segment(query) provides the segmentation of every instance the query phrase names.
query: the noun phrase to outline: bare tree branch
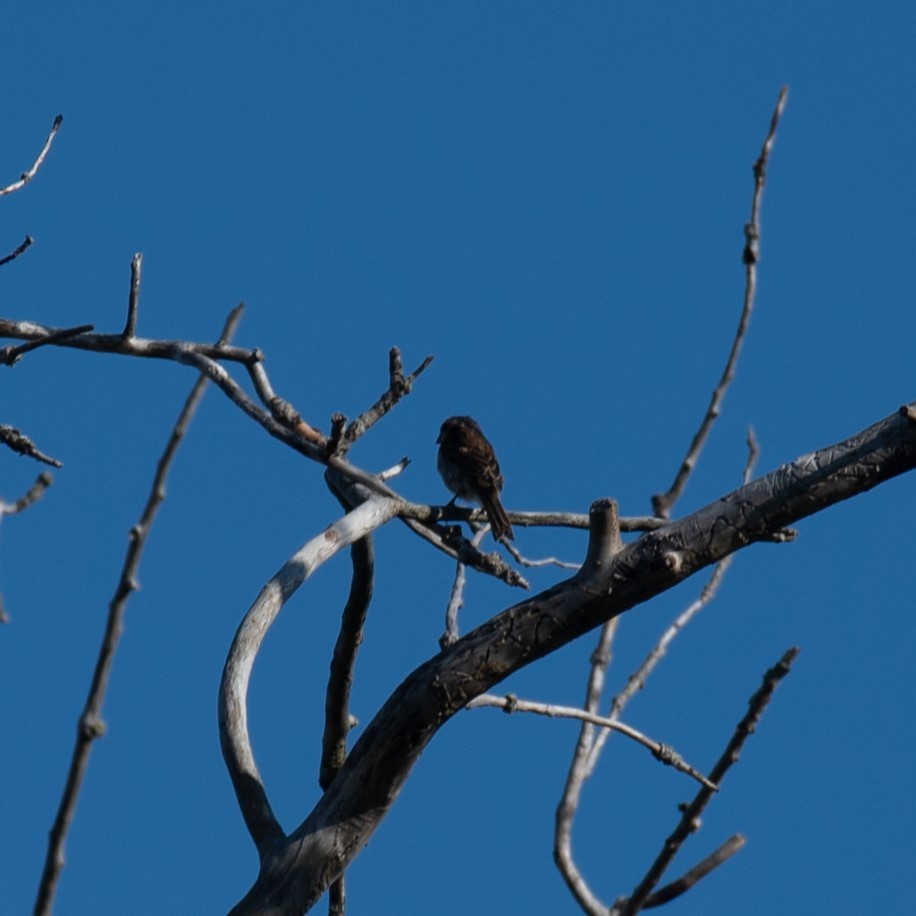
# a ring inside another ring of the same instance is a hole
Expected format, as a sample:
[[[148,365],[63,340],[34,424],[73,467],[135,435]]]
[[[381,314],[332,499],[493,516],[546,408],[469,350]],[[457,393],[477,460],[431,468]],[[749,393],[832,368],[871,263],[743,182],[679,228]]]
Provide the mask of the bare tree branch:
[[[217,361],[237,362],[246,366],[263,361],[264,356],[259,350],[232,346],[221,347],[217,344],[135,337],[126,340],[122,334],[84,334],[74,339],[61,339],[53,336],[64,330],[34,322],[0,318],[0,337],[39,341],[75,349],[145,358],[176,360],[175,347],[180,344],[184,349]]]
[[[657,760],[686,774],[715,792],[718,788],[698,770],[690,765],[671,747],[648,737],[634,728],[616,719],[609,719],[579,708],[522,700],[512,694],[502,697],[484,694],[470,701],[466,708],[497,707],[508,713],[528,712],[550,717],[575,719],[608,729],[617,731],[649,750]]]
[[[661,518],[669,518],[673,506],[681,494],[705,444],[713,424],[719,415],[724,396],[734,376],[735,369],[747,331],[756,295],[756,268],[759,258],[759,244],[760,232],[759,215],[765,181],[767,163],[774,143],[776,130],[786,103],[788,88],[784,86],[780,92],[769,130],[759,157],[754,166],[755,186],[750,220],[745,227],[746,243],[743,256],[746,272],[744,304],[736,333],[723,373],[713,394],[707,411],[671,486],[667,492],[653,496],[652,502],[654,514]]]
[[[0,267],[16,259],[21,255],[33,244],[34,240],[31,236],[27,235],[22,243],[9,254],[0,259]]]
[[[20,513],[35,503],[43,496],[45,491],[51,484],[53,479],[49,473],[42,472],[24,495],[20,497],[13,503],[7,503],[0,497],[0,523],[5,516]],[[9,618],[6,612],[2,596],[0,594],[0,623],[7,623]]]
[[[430,355],[408,376],[404,375],[400,351],[397,347],[392,347],[389,353],[389,387],[371,407],[348,425],[340,434],[333,453],[343,456],[356,441],[384,416],[404,397],[411,392],[414,380],[430,365],[434,357]]]
[[[589,528],[589,515],[584,513],[541,511],[506,511],[513,526],[528,527],[564,527],[585,530]],[[464,507],[455,505],[445,505],[436,517],[445,521],[455,520],[471,522],[487,522],[486,512],[479,508]],[[638,532],[658,530],[666,526],[667,520],[652,516],[624,516],[619,519],[620,531],[625,532]]]
[[[50,132],[41,151],[33,164],[29,170],[21,174],[19,180],[5,187],[0,187],[0,196],[12,193],[19,190],[33,178],[49,153],[52,143],[56,136],[62,123],[62,115],[58,115],[55,119]]]
[[[606,916],[607,908],[594,894],[576,865],[572,850],[572,825],[578,808],[582,790],[589,773],[586,765],[595,740],[596,725],[586,721],[581,728],[555,817],[554,840],[554,861],[560,873],[577,902],[589,916]],[[620,617],[613,617],[602,626],[598,643],[591,657],[591,663],[584,707],[585,711],[597,714],[611,657],[611,648],[620,621]]]
[[[800,458],[746,485],[659,531],[651,532],[613,552],[608,507],[594,506],[588,556],[579,574],[502,612],[422,664],[397,688],[359,738],[337,776],[303,823],[286,838],[274,835],[275,843],[258,845],[261,861],[260,876],[233,913],[300,913],[308,910],[361,850],[395,800],[414,763],[441,726],[470,701],[521,668],[545,656],[601,624],[667,590],[696,572],[788,525],[916,467],[916,426],[903,409],[851,438]],[[720,776],[715,770],[708,777],[718,785]]]
[[[357,652],[363,639],[363,630],[374,587],[374,546],[371,534],[351,544],[352,575],[350,592],[342,614],[341,625],[331,662],[325,707],[325,727],[322,740],[322,751],[318,783],[323,790],[328,788],[346,758],[348,734],[357,721],[350,711],[349,701]],[[346,911],[346,892],[345,877],[342,873],[332,884],[329,890],[329,916],[343,916]],[[343,493],[336,488],[337,474],[326,471],[326,480],[346,511],[353,508]],[[396,465],[378,474],[379,480],[388,480],[401,473],[409,462],[405,457]]]
[[[536,558],[526,557],[509,539],[503,539],[502,544],[517,563],[527,568],[539,568],[547,566],[555,566],[562,569],[571,570],[577,570],[579,566],[578,562],[567,561],[551,556]]]
[[[94,326],[90,324],[85,324],[77,326],[58,330],[45,337],[32,340],[27,343],[16,346],[7,346],[0,349],[0,364],[11,366],[15,365],[24,354],[43,346],[56,344],[93,330]]]
[[[448,518],[476,520],[480,511],[409,503],[386,486],[382,480],[333,454],[333,440],[327,440],[285,401],[274,393],[262,363],[263,355],[260,350],[172,340],[158,340],[112,335],[93,334],[47,327],[33,323],[0,318],[0,336],[108,353],[140,357],[172,360],[193,367],[220,388],[231,401],[272,436],[311,460],[318,462],[381,495],[400,500],[402,519],[413,531],[442,551],[485,574],[492,575],[513,586],[528,588],[527,580],[495,552],[483,553],[462,536],[456,527],[441,529],[433,523]],[[585,517],[566,513],[512,513],[510,517],[518,517],[522,525],[567,525],[584,528]],[[220,363],[224,360],[241,363],[247,369],[264,407],[257,405]],[[665,524],[656,519],[629,519],[622,522],[622,530],[649,530]],[[429,363],[427,358],[403,384],[408,386]],[[392,406],[398,398],[383,395],[380,401]]]
[[[671,643],[696,615],[713,600],[734,557],[732,553],[718,562],[698,598],[687,607],[666,630],[636,671],[630,675],[624,688],[612,701],[609,717],[613,719],[618,717],[632,697],[643,688],[660,660],[664,657]],[[742,477],[744,485],[749,484],[759,453],[759,448],[753,430],[749,428],[747,436],[748,455]],[[588,775],[592,772],[610,732],[605,730],[597,735],[588,763]]]
[[[363,630],[374,587],[374,549],[371,534],[353,543],[350,548],[352,569],[351,586],[347,601],[342,613],[341,623],[331,662],[325,705],[325,722],[319,778],[319,786],[327,790],[346,757],[347,739],[352,723],[349,702],[356,656],[363,639]]]
[[[0,424],[0,442],[19,454],[31,457],[38,461],[57,468],[63,467],[62,462],[41,452],[34,444],[31,439],[16,428],[11,426]]]
[[[76,741],[62,797],[54,823],[50,832],[49,843],[34,910],[35,916],[44,916],[51,913],[59,877],[64,864],[63,848],[87,766],[93,741],[104,734],[105,728],[101,714],[115,652],[120,638],[127,601],[137,586],[136,576],[143,550],[158,509],[165,497],[165,482],[174,457],[206,388],[206,378],[200,377],[192,388],[157,466],[149,496],[139,521],[130,531],[130,541],[120,577],[110,604],[107,622],[88,697],[78,723]],[[221,340],[228,340],[234,332],[242,311],[236,308],[228,317]]]
[[[11,504],[0,499],[0,520],[5,515],[10,515],[20,513],[35,503],[43,496],[45,491],[52,484],[53,479],[49,473],[42,472],[24,495]]]
[[[252,669],[263,639],[286,602],[314,571],[343,548],[366,537],[374,530],[396,516],[400,507],[398,500],[367,493],[365,501],[301,547],[265,585],[240,624],[227,657],[219,690],[219,727],[221,748],[245,823],[262,859],[283,839],[284,835],[270,805],[252,750],[247,726],[247,693]]]
[[[703,878],[726,861],[744,846],[746,842],[745,837],[740,834],[736,834],[731,837],[716,850],[687,872],[680,878],[659,889],[648,896],[643,906],[644,909],[660,906],[681,895],[690,889]]]
[[[463,595],[466,582],[466,566],[460,559],[456,566],[456,570],[445,615],[445,628],[439,640],[440,649],[457,641],[459,637],[458,616],[463,605]],[[484,523],[475,530],[471,542],[473,548],[478,548],[489,529]]]
[[[325,704],[325,723],[318,783],[323,790],[328,788],[346,757],[349,731],[356,721],[350,711],[349,700],[357,652],[363,638],[363,629],[372,595],[374,579],[374,549],[372,537],[368,535],[351,545],[352,578],[350,592],[343,611],[340,629],[332,657]],[[342,916],[346,911],[346,894],[345,875],[341,874],[332,884],[329,891],[329,916]]]
[[[651,891],[688,837],[698,828],[701,814],[713,797],[713,793],[704,787],[684,810],[678,825],[664,843],[661,851],[645,877],[627,901],[616,902],[611,916],[635,916],[645,904]],[[741,750],[747,739],[754,731],[777,686],[789,672],[792,664],[799,652],[799,648],[792,648],[764,675],[763,684],[750,699],[748,712],[738,724],[732,737],[710,774],[710,778],[720,787],[729,768],[739,760]]]
[[[131,263],[131,280],[128,304],[128,313],[122,337],[129,339],[135,335],[138,313],[142,264],[142,253],[137,252],[133,257]]]

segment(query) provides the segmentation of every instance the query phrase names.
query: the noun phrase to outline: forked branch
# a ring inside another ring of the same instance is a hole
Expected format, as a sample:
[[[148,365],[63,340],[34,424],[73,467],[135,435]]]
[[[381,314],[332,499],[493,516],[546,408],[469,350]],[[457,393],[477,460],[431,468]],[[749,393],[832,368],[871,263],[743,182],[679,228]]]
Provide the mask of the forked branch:
[[[600,544],[610,542],[599,512],[590,540],[589,557],[596,559],[571,578],[502,612],[426,661],[397,688],[360,737],[333,782],[301,825],[289,836],[274,835],[275,843],[258,843],[262,866],[257,881],[233,913],[299,914],[308,910],[361,850],[395,800],[415,762],[441,726],[470,701],[521,668],[549,654],[592,629],[667,590],[694,573],[788,525],[916,467],[916,426],[904,409],[851,438],[802,457],[738,489],[693,514],[636,540],[612,555]]]

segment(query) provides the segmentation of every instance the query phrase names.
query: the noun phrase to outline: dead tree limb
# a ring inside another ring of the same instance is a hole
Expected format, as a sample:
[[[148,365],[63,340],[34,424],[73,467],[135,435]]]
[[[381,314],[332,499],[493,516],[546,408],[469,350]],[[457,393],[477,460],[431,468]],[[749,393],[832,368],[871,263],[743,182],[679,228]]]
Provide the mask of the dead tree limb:
[[[287,837],[275,832],[268,843],[258,843],[261,865],[258,879],[232,913],[300,914],[310,909],[361,850],[396,799],[414,764],[440,727],[469,702],[516,671],[549,654],[596,627],[667,590],[703,568],[810,515],[867,490],[916,467],[916,405],[909,405],[851,438],[803,456],[730,493],[689,516],[643,536],[614,553],[609,544],[608,507],[597,505],[593,517],[587,561],[576,575],[500,613],[424,663],[400,684],[366,729],[332,783],[300,826]]]

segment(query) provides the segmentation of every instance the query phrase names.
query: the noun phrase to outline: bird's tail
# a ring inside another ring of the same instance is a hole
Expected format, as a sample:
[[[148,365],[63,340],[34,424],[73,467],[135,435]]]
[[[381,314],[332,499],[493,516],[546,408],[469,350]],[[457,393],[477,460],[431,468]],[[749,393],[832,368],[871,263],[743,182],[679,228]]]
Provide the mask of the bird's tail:
[[[497,493],[493,492],[481,500],[489,521],[494,539],[498,541],[507,538],[514,541],[514,533],[509,519]]]

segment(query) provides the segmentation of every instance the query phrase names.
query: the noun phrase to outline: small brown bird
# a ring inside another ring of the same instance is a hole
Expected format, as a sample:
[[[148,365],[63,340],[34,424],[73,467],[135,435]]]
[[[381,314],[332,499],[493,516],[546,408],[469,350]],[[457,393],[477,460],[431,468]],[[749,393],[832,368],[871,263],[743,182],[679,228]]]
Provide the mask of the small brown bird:
[[[476,421],[466,416],[453,416],[443,422],[437,441],[439,445],[437,468],[447,488],[458,498],[479,503],[485,511],[491,527],[494,538],[498,541],[504,538],[514,539],[513,529],[499,497],[504,481],[492,446],[483,433]]]

